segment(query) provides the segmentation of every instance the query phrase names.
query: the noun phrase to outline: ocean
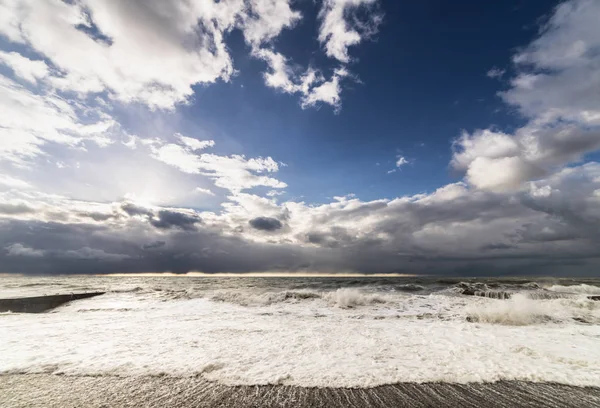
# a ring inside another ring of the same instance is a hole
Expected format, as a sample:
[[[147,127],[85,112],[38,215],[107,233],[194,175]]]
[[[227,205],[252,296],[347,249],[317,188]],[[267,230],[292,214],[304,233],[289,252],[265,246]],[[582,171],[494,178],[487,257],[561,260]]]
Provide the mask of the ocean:
[[[17,375],[35,379],[39,374],[47,381],[60,381],[64,378],[106,378],[126,380],[150,376],[165,381],[199,381],[220,386],[262,386],[311,387],[321,389],[367,389],[394,384],[442,383],[452,385],[524,382],[600,388],[600,303],[590,297],[600,294],[600,279],[518,278],[455,279],[434,277],[348,278],[257,277],[107,277],[103,276],[35,277],[0,277],[0,298],[103,291],[102,296],[75,301],[42,314],[0,313],[0,375],[5,383]]]

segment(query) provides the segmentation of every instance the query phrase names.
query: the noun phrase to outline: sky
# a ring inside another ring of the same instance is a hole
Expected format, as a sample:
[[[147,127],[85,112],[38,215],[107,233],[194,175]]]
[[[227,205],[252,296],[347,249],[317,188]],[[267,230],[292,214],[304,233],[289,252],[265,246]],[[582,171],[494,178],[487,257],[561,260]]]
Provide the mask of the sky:
[[[600,34],[600,2],[593,0],[420,1],[388,0],[105,0],[0,0],[0,272],[25,274],[182,273],[290,272],[295,273],[393,273],[467,275],[595,275],[600,267]]]

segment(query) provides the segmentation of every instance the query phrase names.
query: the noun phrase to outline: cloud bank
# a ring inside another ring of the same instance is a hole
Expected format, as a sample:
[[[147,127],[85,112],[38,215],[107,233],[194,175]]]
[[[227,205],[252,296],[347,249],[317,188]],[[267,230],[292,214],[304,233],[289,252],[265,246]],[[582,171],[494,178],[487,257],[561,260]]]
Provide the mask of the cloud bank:
[[[351,50],[375,34],[382,18],[375,0],[326,0],[319,3],[317,38],[324,54],[338,65],[330,75],[314,66],[300,67],[276,48],[280,32],[293,29],[305,18],[291,2],[266,0],[77,2],[10,0],[0,4],[0,33],[14,48],[0,53],[0,63],[8,74],[0,76],[0,264],[4,271],[29,274],[159,272],[250,272],[265,271],[494,274],[503,273],[595,273],[599,265],[597,248],[600,244],[600,164],[585,158],[600,148],[600,25],[600,4],[592,0],[573,0],[560,4],[532,42],[513,55],[512,75],[491,68],[488,76],[509,81],[500,96],[526,119],[524,125],[511,133],[491,127],[461,134],[453,143],[451,164],[465,179],[419,195],[365,201],[351,194],[320,205],[285,198],[284,164],[271,157],[216,153],[220,145],[209,137],[185,134],[175,130],[155,135],[129,135],[115,115],[116,106],[137,106],[150,112],[175,111],[182,104],[196,103],[193,86],[231,80],[236,68],[226,43],[228,34],[239,29],[252,56],[265,64],[264,80],[267,87],[298,96],[302,109],[326,104],[340,110],[343,82],[353,78]],[[396,169],[410,161],[398,155]]]

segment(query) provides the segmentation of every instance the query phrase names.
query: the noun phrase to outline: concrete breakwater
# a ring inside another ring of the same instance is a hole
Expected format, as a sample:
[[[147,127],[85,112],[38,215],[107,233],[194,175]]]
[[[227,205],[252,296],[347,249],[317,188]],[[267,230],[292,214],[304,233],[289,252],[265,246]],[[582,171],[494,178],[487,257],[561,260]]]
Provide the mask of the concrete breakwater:
[[[0,312],[29,313],[41,313],[55,308],[71,301],[89,298],[104,294],[106,292],[91,292],[89,293],[82,293],[70,294],[54,295],[31,297],[18,298],[0,299]]]

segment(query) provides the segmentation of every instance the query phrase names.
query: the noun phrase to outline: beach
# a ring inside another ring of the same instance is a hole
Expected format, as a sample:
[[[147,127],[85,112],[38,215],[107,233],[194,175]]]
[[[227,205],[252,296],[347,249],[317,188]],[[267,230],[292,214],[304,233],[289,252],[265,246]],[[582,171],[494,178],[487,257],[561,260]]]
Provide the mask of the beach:
[[[289,386],[224,386],[196,378],[138,377],[121,378],[115,377],[72,377],[43,374],[0,375],[0,390],[4,407],[17,408],[43,407],[48,408],[79,407],[99,408],[114,407],[172,407],[176,408],[193,407],[213,407],[246,408],[258,407],[305,408],[321,408],[406,407],[414,408],[437,407],[478,407],[501,408],[526,407],[591,407],[600,406],[600,388],[576,387],[547,383],[509,382],[462,384],[434,383],[402,383],[365,389],[323,388],[309,388]]]

